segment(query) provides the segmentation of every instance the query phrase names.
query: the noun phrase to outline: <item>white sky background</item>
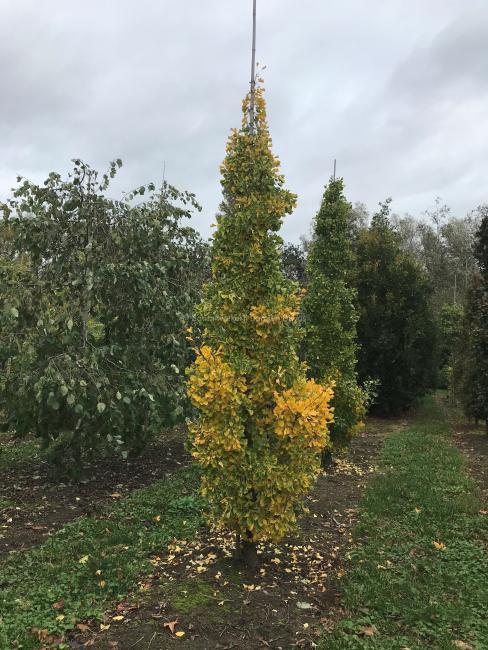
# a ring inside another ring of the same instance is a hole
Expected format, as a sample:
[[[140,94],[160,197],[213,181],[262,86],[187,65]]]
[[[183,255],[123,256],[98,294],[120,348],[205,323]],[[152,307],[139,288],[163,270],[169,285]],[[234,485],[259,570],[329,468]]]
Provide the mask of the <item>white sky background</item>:
[[[364,201],[372,211],[383,198],[392,195],[394,211],[419,214],[439,196],[460,216],[488,199],[488,0],[258,0],[258,61],[267,66],[264,74],[270,126],[276,154],[281,158],[287,187],[299,195],[297,212],[286,218],[282,236],[293,241],[308,230],[336,156],[349,201]],[[71,158],[80,157],[103,172],[109,160],[120,157],[125,161],[113,190],[129,190],[142,183],[161,180],[164,160],[167,180],[178,187],[195,192],[204,210],[194,218],[194,226],[207,236],[220,200],[219,170],[230,128],[241,123],[241,101],[249,86],[252,0],[5,0],[0,0],[0,199],[6,197],[18,173],[40,182],[53,170],[67,172]]]

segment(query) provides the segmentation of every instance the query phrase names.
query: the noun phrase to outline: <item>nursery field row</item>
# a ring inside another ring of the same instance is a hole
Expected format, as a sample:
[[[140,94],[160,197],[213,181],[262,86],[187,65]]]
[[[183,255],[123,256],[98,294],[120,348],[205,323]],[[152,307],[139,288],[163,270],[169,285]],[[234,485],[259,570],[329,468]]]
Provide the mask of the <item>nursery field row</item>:
[[[25,543],[14,543],[22,537],[22,518],[9,524],[18,535],[0,565],[2,648],[16,641],[22,648],[65,647],[127,648],[138,642],[157,648],[176,647],[183,642],[197,648],[319,647],[328,648],[458,648],[481,650],[488,638],[483,608],[488,596],[487,521],[488,443],[480,431],[475,431],[444,398],[428,399],[410,420],[369,420],[365,431],[354,440],[350,451],[319,478],[315,490],[306,500],[308,512],[301,517],[299,530],[279,545],[259,544],[259,571],[235,563],[233,536],[208,529],[203,522],[204,502],[197,495],[198,473],[186,463],[179,436],[175,434],[164,458],[155,456],[159,442],[139,462],[142,469],[153,463],[146,487],[137,488],[138,464],[122,479],[115,466],[107,466],[104,481],[57,485],[57,508],[64,502],[69,518],[47,527],[46,513],[39,512],[42,530],[27,525]],[[12,504],[4,516],[34,498],[53,512],[52,486],[38,466],[37,481],[30,474],[33,465],[27,458],[17,464],[17,490],[11,490]],[[81,496],[79,510],[67,508],[76,490]],[[1,534],[8,540],[8,525]]]

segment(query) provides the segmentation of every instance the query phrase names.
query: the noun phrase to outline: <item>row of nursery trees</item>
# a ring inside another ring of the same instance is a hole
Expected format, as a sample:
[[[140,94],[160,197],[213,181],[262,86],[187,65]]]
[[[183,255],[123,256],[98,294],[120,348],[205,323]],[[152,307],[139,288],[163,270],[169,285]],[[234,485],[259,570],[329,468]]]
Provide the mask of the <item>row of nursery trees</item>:
[[[116,452],[126,458],[139,452],[158,431],[187,417],[194,456],[202,467],[202,487],[213,521],[236,531],[240,550],[253,562],[257,539],[281,539],[295,523],[301,496],[310,488],[321,465],[360,428],[368,407],[382,414],[398,414],[428,390],[447,381],[471,417],[488,421],[488,213],[482,209],[466,220],[453,220],[438,205],[430,221],[392,215],[388,198],[370,221],[364,207],[347,202],[342,179],[329,180],[311,234],[304,247],[284,246],[278,234],[284,216],[292,212],[297,198],[285,188],[268,130],[263,89],[256,91],[253,123],[249,123],[249,97],[244,101],[242,127],[232,131],[222,169],[223,198],[211,247],[185,221],[198,206],[194,196],[166,184],[143,186],[115,201],[106,194],[111,180],[122,163],[116,160],[102,177],[78,159],[66,181],[53,172],[41,187],[22,178],[3,210],[0,246],[0,415],[3,427],[20,436],[37,434],[56,468],[76,475],[85,462]]]

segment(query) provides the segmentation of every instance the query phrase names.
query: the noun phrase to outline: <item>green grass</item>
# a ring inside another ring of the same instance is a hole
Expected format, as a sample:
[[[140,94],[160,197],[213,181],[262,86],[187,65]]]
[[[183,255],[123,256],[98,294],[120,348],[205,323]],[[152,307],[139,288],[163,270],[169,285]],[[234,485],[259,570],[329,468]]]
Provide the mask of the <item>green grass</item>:
[[[215,582],[209,580],[203,577],[195,577],[190,579],[166,584],[164,593],[173,608],[181,615],[199,614],[204,617],[208,621],[220,621],[230,612],[229,602],[224,596],[221,590],[216,587]],[[226,596],[228,596],[230,590],[226,589]],[[223,604],[218,605],[219,602]]]
[[[82,518],[68,525],[37,548],[21,553],[12,553],[0,566],[0,648],[9,648],[14,640],[23,648],[39,647],[37,642],[29,632],[31,628],[47,629],[49,633],[60,634],[73,627],[76,622],[92,617],[100,617],[113,599],[125,597],[136,586],[139,577],[150,570],[150,553],[163,551],[171,538],[192,537],[201,523],[202,501],[197,495],[198,475],[194,468],[178,470],[166,480],[162,480],[132,493],[102,518]],[[61,610],[52,607],[63,598],[65,604]]]
[[[171,604],[181,614],[189,614],[200,608],[204,608],[210,604],[215,606],[215,599],[214,594],[215,590],[215,586],[205,580],[197,577],[196,579],[179,582],[174,585],[170,594]]]
[[[449,428],[440,409],[433,399],[427,399],[420,409],[412,428],[391,435],[386,441],[380,463],[381,472],[371,484],[363,500],[355,550],[351,554],[351,567],[344,579],[346,615],[332,634],[324,636],[320,648],[331,650],[366,649],[387,650],[426,650],[453,650],[455,641],[460,641],[477,650],[486,650],[488,646],[488,619],[486,615],[488,596],[487,517],[480,515],[475,486],[467,474],[463,456],[451,442]],[[446,545],[443,549],[435,548],[433,541]]]
[[[6,497],[0,496],[0,514],[9,508],[13,506],[13,502],[10,498]]]
[[[24,440],[17,440],[6,434],[0,434],[0,471],[4,471],[29,460],[33,460],[40,457],[40,447],[38,442],[32,439]]]

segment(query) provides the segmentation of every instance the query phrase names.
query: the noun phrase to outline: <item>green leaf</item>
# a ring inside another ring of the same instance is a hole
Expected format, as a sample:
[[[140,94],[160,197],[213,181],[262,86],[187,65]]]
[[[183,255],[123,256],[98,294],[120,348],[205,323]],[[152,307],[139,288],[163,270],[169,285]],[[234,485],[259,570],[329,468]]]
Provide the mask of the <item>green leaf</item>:
[[[103,413],[104,412],[106,408],[106,404],[102,402],[99,402],[97,405],[97,409],[99,413]]]

